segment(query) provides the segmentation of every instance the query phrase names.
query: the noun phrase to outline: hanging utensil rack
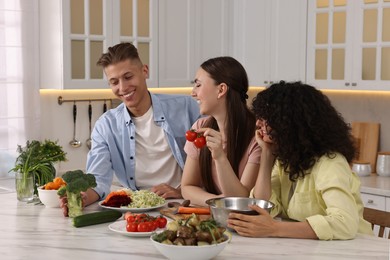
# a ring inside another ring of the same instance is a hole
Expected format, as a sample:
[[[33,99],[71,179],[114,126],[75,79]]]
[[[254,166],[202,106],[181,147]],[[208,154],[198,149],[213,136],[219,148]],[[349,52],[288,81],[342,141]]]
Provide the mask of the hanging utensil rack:
[[[61,97],[60,95],[58,98],[58,104],[61,105],[65,102],[85,102],[102,101],[106,102],[109,101],[110,103],[110,107],[112,107],[112,99],[99,98],[95,99],[91,98],[93,99],[72,99],[66,100],[68,99],[63,99],[62,95]]]

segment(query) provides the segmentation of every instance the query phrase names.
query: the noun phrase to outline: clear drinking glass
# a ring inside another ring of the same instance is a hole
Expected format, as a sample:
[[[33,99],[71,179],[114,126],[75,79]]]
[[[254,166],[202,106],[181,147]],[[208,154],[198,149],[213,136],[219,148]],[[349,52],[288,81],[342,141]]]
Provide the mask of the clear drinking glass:
[[[25,202],[29,202],[33,201],[34,197],[34,187],[35,183],[34,178],[34,174],[25,174],[18,172],[15,175],[15,184],[17,196],[17,200]]]

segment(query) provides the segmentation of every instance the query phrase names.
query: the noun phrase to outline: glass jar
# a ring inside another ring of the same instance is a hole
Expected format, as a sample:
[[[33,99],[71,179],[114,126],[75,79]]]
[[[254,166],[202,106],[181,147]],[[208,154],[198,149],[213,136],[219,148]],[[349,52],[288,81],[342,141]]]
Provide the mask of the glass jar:
[[[29,202],[33,201],[34,197],[34,185],[35,187],[34,174],[32,173],[24,173],[16,172],[15,177],[15,184],[17,197],[18,201]]]

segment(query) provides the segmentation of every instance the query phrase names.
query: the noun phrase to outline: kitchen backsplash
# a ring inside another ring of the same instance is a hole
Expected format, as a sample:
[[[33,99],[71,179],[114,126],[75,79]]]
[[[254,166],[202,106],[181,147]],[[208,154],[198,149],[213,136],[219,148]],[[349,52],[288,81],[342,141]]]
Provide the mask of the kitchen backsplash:
[[[41,90],[41,139],[46,139],[57,140],[67,153],[68,161],[62,163],[57,166],[59,172],[63,172],[74,169],[85,169],[86,160],[88,149],[85,143],[89,136],[88,111],[88,101],[84,102],[77,102],[76,138],[82,142],[81,146],[77,148],[72,147],[69,143],[73,138],[73,114],[72,110],[73,104],[72,100],[87,99],[106,99],[107,108],[118,105],[118,101],[112,93],[110,89],[105,90]],[[336,91],[327,91],[325,92],[329,97],[333,104],[343,116],[347,122],[357,121],[374,122],[380,122],[380,136],[379,151],[390,151],[390,92]],[[152,88],[150,92],[159,93],[167,93],[190,94],[192,88]],[[103,114],[103,109],[104,101],[92,101],[92,127],[97,119]],[[250,87],[248,104],[250,104],[254,96],[263,88],[255,87]],[[70,100],[59,105],[58,100],[59,95],[64,100]]]

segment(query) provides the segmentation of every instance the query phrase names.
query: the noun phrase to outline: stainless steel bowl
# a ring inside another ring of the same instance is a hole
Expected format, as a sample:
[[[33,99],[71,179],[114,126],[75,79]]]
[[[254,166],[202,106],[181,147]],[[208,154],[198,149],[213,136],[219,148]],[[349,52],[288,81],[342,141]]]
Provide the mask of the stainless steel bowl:
[[[262,208],[267,210],[269,213],[274,205],[269,201],[252,198],[242,197],[225,197],[221,198],[216,198],[207,200],[206,203],[209,205],[212,216],[219,224],[225,227],[227,226],[227,222],[228,216],[230,212],[235,212],[250,215],[258,215],[258,213],[247,206],[250,205],[257,205]]]

